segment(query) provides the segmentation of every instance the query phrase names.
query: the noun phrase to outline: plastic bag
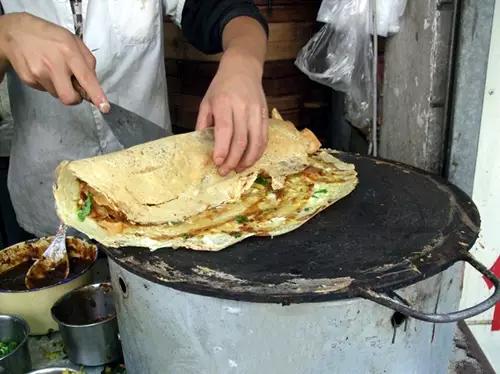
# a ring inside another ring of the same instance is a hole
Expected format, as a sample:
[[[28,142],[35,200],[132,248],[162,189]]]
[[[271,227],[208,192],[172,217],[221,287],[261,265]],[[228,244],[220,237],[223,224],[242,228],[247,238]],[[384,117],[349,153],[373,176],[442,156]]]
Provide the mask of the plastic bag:
[[[403,14],[406,6],[407,0],[384,0],[380,1],[377,1],[377,32],[379,36],[385,37],[392,34],[399,32],[399,23],[400,18]]]
[[[316,20],[326,23],[300,51],[295,62],[297,67],[311,79],[339,91],[345,92],[350,98],[351,112],[350,120],[356,127],[363,127],[370,121],[371,113],[372,81],[371,69],[373,56],[370,27],[370,7],[369,0],[323,0]]]

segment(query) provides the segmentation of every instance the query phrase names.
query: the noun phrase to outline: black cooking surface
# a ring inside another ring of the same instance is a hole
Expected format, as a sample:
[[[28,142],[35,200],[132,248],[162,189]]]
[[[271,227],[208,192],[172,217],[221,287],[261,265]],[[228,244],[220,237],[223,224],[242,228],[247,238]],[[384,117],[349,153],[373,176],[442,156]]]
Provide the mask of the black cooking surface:
[[[354,192],[293,232],[274,238],[251,238],[220,252],[199,252],[188,250],[161,249],[154,252],[138,248],[106,249],[107,253],[120,265],[146,279],[188,292],[247,301],[288,303],[329,300],[356,296],[360,287],[381,291],[393,290],[436,274],[456,262],[474,243],[479,230],[480,218],[474,205],[464,193],[439,178],[402,165],[349,154],[340,154],[342,159],[355,164],[360,182]]]

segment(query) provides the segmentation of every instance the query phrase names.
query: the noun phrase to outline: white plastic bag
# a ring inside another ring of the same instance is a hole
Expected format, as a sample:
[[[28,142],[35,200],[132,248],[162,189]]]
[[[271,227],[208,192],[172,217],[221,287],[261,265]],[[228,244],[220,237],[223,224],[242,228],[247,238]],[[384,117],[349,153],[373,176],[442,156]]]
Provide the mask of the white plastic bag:
[[[353,106],[352,112],[356,118],[350,118],[355,126],[362,127],[370,118],[372,87],[371,69],[373,56],[371,42],[370,23],[370,5],[369,0],[324,0],[320,8],[317,20],[326,23],[300,51],[296,60],[296,66],[311,79],[339,91],[345,92],[350,98]]]
[[[377,32],[379,36],[385,37],[392,34],[399,32],[399,23],[400,18],[403,14],[406,6],[407,0],[379,0],[376,7],[377,13]]]

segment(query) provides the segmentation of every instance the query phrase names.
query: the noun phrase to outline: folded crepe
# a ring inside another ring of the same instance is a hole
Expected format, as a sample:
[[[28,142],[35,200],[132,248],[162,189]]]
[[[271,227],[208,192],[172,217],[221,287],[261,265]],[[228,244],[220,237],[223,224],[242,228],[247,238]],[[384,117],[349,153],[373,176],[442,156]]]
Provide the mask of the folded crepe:
[[[292,123],[283,121],[277,112],[273,110],[273,117],[269,122],[269,139],[266,152],[255,165],[241,173],[234,173],[221,177],[212,161],[214,138],[213,129],[168,137],[113,153],[82,160],[62,162],[57,168],[54,189],[57,213],[63,222],[109,247],[136,246],[154,249],[164,247],[214,251],[223,249],[250,236],[273,236],[283,234],[297,228],[319,212],[351,192],[358,182],[354,166],[336,159],[330,150],[320,149],[321,144],[310,130],[298,131]]]

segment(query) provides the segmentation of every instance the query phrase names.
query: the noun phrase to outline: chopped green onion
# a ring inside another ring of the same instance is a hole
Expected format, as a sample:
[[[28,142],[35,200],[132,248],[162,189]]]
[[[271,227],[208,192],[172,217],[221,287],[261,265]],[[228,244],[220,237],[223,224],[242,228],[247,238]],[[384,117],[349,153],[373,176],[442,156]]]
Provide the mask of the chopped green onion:
[[[18,343],[14,341],[7,341],[9,342],[0,341],[0,358],[5,356],[9,354],[15,350],[18,345]]]
[[[236,219],[237,223],[242,224],[249,222],[248,217],[241,215],[237,216]]]
[[[256,178],[255,183],[265,186],[268,186],[269,184],[269,180],[266,178],[260,175]]]
[[[318,198],[319,196],[319,194],[324,194],[328,193],[328,190],[324,188],[313,192],[312,197],[314,198]]]
[[[78,209],[77,214],[78,218],[82,223],[86,218],[90,214],[92,210],[93,198],[91,193],[89,193],[83,205]]]

